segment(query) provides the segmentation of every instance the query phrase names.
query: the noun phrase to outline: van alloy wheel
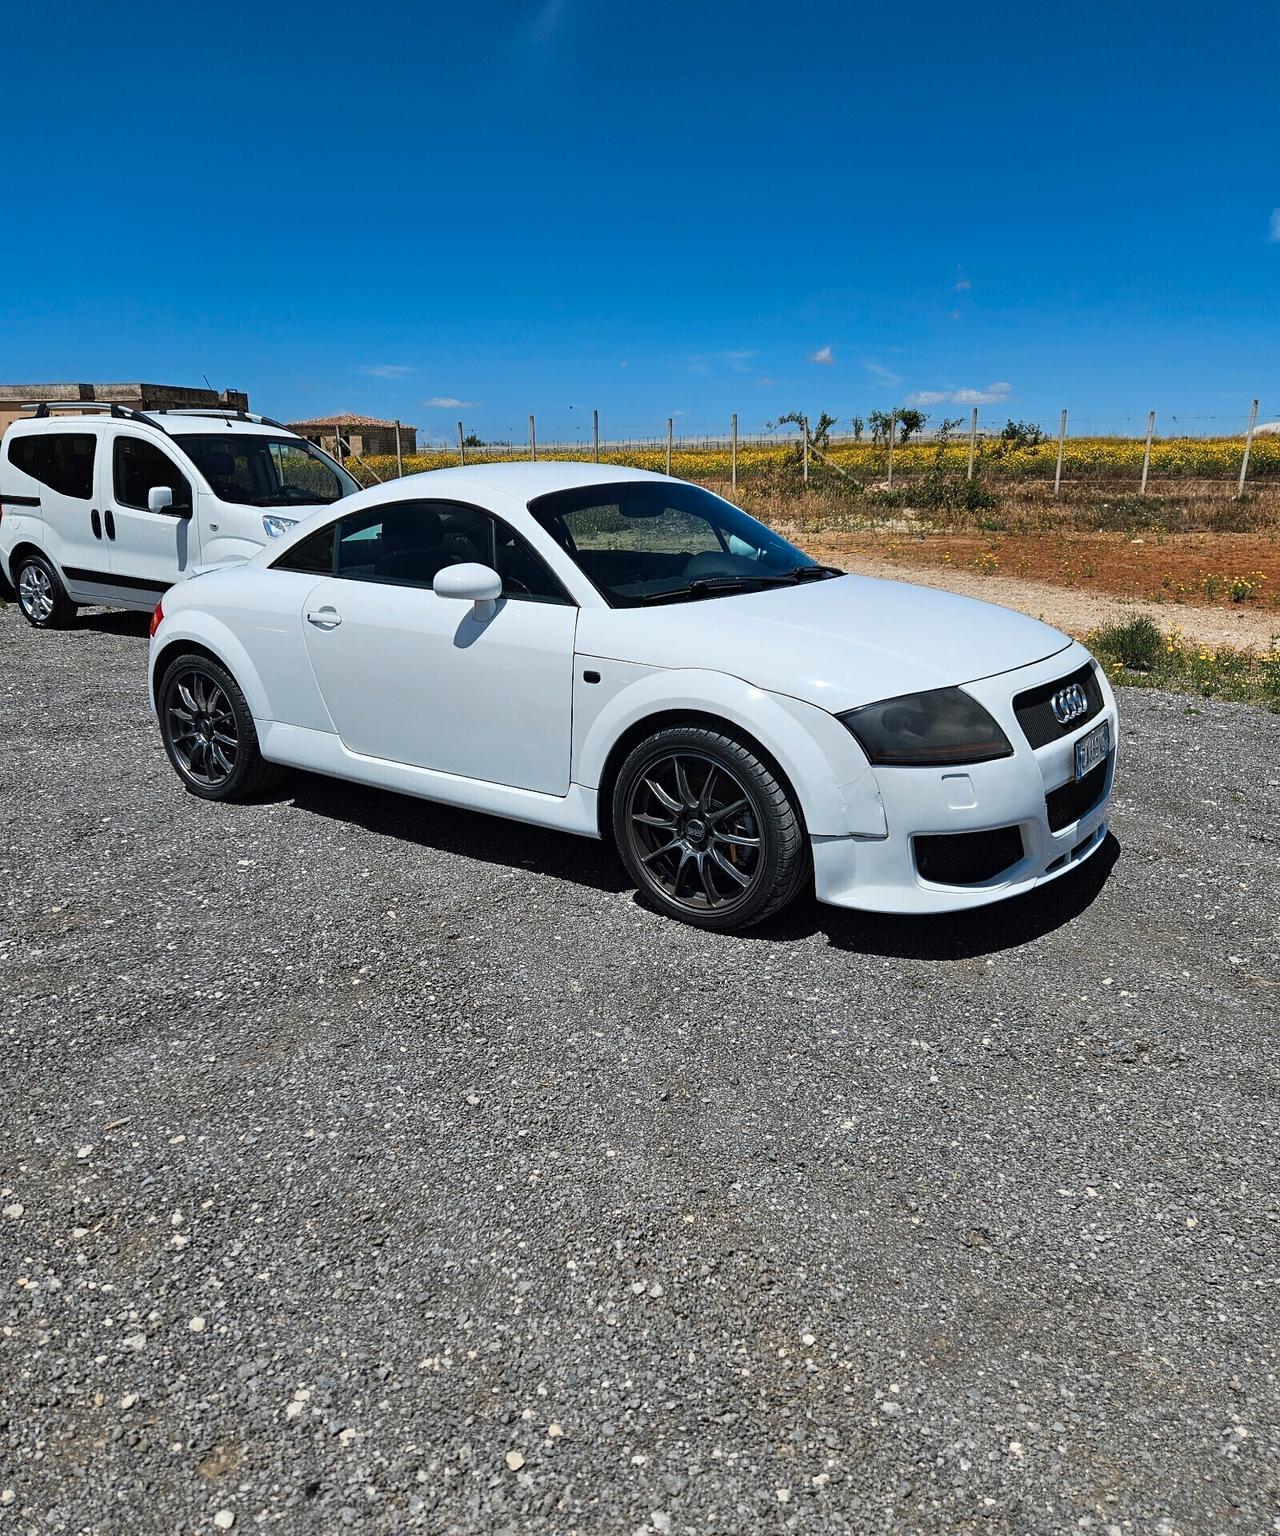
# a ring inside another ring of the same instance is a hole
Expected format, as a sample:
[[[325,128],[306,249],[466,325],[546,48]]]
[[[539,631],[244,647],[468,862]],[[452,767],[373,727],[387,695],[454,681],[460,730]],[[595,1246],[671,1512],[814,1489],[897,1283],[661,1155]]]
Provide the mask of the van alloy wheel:
[[[19,576],[18,589],[19,601],[27,618],[38,626],[47,623],[54,609],[55,595],[52,584],[46,571],[38,564],[31,562],[23,567]]]
[[[224,784],[234,772],[239,751],[239,731],[231,702],[219,684],[207,674],[188,670],[174,679],[168,692],[167,717],[169,740],[182,769],[196,783],[209,788]]]

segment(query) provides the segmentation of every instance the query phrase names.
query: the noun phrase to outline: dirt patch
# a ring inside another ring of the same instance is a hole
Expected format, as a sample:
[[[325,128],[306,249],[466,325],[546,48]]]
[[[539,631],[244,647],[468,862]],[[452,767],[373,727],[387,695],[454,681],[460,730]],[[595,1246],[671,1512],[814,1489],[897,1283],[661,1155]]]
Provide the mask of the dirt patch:
[[[1214,647],[1268,648],[1280,630],[1280,541],[1243,535],[1168,536],[1137,543],[1112,535],[1067,537],[942,535],[904,539],[893,534],[829,531],[792,536],[814,557],[862,574],[899,579],[975,597],[1023,611],[1078,636],[1138,613],[1146,614],[1165,631],[1177,626],[1187,638]],[[1227,574],[1251,582],[1251,594],[1236,602],[1230,597]],[[1173,589],[1162,585],[1167,572]]]
[[[915,538],[873,533],[831,532],[806,535],[805,545],[817,556],[841,564],[841,556],[862,556],[910,568],[945,567],[982,576],[1001,576],[1146,602],[1270,610],[1280,628],[1280,538],[1242,534],[1203,534],[1130,536],[1113,534],[939,534]]]

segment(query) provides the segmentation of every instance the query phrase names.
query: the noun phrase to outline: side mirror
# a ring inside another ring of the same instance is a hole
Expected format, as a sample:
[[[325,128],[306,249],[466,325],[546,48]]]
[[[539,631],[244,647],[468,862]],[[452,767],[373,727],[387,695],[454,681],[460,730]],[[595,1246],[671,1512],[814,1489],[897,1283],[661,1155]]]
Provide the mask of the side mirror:
[[[171,488],[167,486],[154,486],[149,489],[147,503],[149,512],[158,513],[169,511],[173,504],[173,493]]]
[[[469,562],[443,568],[434,578],[433,591],[438,597],[469,601],[474,604],[474,618],[485,621],[494,615],[496,600],[502,595],[502,580],[496,571],[479,563]]]

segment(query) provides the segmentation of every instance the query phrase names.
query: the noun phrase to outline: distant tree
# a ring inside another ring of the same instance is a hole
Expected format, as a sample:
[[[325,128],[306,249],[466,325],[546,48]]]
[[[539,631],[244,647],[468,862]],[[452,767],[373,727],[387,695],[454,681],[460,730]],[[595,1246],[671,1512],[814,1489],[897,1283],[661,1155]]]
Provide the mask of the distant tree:
[[[464,441],[464,446],[471,447],[480,447],[484,446],[483,441],[473,432],[466,434]]]
[[[1020,448],[1038,446],[1044,439],[1044,434],[1039,424],[1009,419],[1001,433],[1001,441],[1010,450]]]
[[[865,423],[861,417],[856,415],[851,418],[851,423],[855,442],[861,442],[865,427]]]
[[[911,408],[900,408],[896,413],[897,420],[900,431],[899,442],[905,446],[911,435],[922,432],[928,420],[928,416],[917,409]]]
[[[873,444],[878,445],[887,441],[892,426],[893,418],[890,413],[878,410],[874,410],[868,413],[867,423],[871,428]]]
[[[829,447],[831,429],[837,424],[837,418],[823,411],[814,426],[803,413],[791,412],[780,416],[775,423],[767,424],[772,428],[791,424],[796,425],[807,438],[811,447],[824,451]]]

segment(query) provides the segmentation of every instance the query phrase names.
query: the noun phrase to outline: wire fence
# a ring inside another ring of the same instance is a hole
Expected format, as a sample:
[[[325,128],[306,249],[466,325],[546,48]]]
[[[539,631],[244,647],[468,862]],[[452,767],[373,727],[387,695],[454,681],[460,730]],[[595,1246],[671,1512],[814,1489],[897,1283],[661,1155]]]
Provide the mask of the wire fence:
[[[709,423],[694,427],[671,416],[655,430],[653,422],[607,430],[595,411],[570,433],[540,436],[535,414],[517,428],[488,428],[483,437],[457,420],[451,439],[429,439],[416,452],[362,459],[344,452],[343,457],[365,483],[449,465],[515,460],[565,459],[642,468],[736,488],[756,482],[797,481],[800,486],[832,486],[855,493],[902,493],[944,480],[995,487],[1018,485],[1059,496],[1107,493],[1126,495],[1230,494],[1241,500],[1251,491],[1280,484],[1280,423],[1259,420],[1257,399],[1243,412],[1159,417],[1154,411],[1128,416],[1072,416],[1065,409],[1052,424],[983,418],[977,407],[965,418],[930,422],[917,411],[891,410],[819,425],[809,418],[742,431],[736,414],[716,431]]]

